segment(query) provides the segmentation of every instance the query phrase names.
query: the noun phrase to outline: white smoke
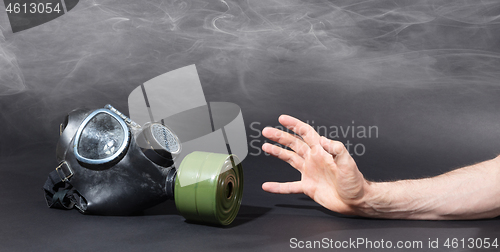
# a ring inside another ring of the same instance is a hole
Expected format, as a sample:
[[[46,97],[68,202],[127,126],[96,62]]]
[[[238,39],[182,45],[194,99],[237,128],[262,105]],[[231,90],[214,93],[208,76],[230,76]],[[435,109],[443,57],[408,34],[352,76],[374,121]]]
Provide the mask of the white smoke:
[[[410,1],[376,0],[333,0],[269,0],[261,1],[239,0],[161,0],[139,1],[83,0],[70,12],[45,24],[0,39],[0,96],[28,90],[46,106],[48,111],[41,111],[48,117],[53,110],[59,117],[61,105],[75,107],[112,103],[126,112],[126,98],[129,92],[142,83],[168,71],[192,64],[197,65],[209,96],[242,97],[257,102],[273,95],[280,95],[281,88],[269,89],[272,85],[305,90],[308,83],[322,84],[326,93],[329,87],[366,89],[384,87],[403,87],[431,88],[437,85],[449,85],[466,86],[470,84],[498,85],[500,77],[500,32],[500,2],[492,0],[473,1],[419,0]]]
[[[18,64],[16,56],[11,50],[12,44],[7,42],[3,32],[7,32],[5,25],[0,22],[0,96],[10,95],[15,94],[21,92],[25,89],[24,81],[22,72]]]
[[[144,77],[144,81],[176,66],[183,66],[181,62],[194,63],[215,76],[231,76],[236,73],[241,87],[258,93],[258,84],[245,83],[245,75],[259,72],[260,76],[300,79],[307,81],[330,81],[334,78],[356,79],[358,83],[372,86],[389,85],[423,85],[461,80],[497,83],[499,75],[497,68],[500,54],[495,46],[500,37],[496,31],[499,25],[500,1],[456,1],[434,0],[396,1],[379,0],[363,1],[319,1],[281,0],[259,1],[238,0],[232,1],[188,1],[174,0],[132,1],[88,0],[79,2],[76,8],[62,17],[36,28],[17,34],[16,44],[2,42],[1,58],[4,94],[24,89],[23,80],[16,59],[21,63],[36,61],[50,63],[43,67],[61,79],[54,86],[42,88],[57,93],[68,87],[78,83],[87,85],[109,82],[121,75],[119,65],[132,69],[146,65],[157,67]]]

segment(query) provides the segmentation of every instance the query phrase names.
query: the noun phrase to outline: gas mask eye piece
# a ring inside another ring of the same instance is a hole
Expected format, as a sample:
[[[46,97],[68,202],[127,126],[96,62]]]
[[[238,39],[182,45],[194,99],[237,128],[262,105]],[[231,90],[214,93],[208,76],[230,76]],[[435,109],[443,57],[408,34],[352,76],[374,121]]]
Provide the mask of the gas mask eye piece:
[[[126,124],[121,118],[109,110],[105,109],[100,109],[93,112],[88,116],[84,120],[78,129],[75,137],[74,146],[74,152],[77,159],[81,162],[92,165],[103,164],[113,161],[116,161],[128,146],[129,142],[130,133]]]

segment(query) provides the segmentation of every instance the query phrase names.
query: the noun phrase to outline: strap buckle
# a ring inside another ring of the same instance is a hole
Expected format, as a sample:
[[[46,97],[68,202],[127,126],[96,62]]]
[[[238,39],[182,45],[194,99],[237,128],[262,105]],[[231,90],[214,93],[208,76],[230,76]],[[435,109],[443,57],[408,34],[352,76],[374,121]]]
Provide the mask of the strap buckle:
[[[70,179],[73,175],[74,174],[68,163],[65,161],[63,161],[56,169],[56,171],[60,178],[63,182],[69,181],[69,177]]]

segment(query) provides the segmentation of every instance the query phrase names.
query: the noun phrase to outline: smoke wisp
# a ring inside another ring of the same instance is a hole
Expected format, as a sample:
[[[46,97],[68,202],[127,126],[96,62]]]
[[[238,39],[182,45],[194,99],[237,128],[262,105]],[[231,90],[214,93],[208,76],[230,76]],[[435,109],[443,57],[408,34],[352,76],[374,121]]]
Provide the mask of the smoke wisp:
[[[5,41],[5,37],[3,33],[5,30],[0,24],[0,96],[10,95],[15,94],[21,92],[25,89],[24,81],[22,72],[18,64],[16,56],[10,49],[11,45]]]
[[[45,24],[14,34],[4,32],[0,39],[0,96],[27,91],[30,102],[14,101],[8,105],[17,111],[27,110],[31,116],[43,115],[44,126],[40,129],[47,131],[65,112],[60,108],[93,107],[110,103],[125,112],[127,96],[138,85],[165,72],[195,63],[199,70],[208,100],[266,103],[278,96],[323,95],[321,99],[308,100],[304,106],[311,105],[330,99],[326,94],[335,93],[340,97],[351,90],[361,90],[387,88],[410,89],[432,89],[436,87],[458,87],[464,91],[470,86],[498,87],[500,76],[500,2],[492,0],[475,1],[471,0],[406,0],[402,1],[376,0],[353,1],[349,0],[272,0],[260,1],[238,0],[160,0],[138,1],[84,0],[68,13]],[[14,112],[4,111],[4,116],[14,125],[21,123]],[[286,101],[275,101],[276,106],[285,106]]]

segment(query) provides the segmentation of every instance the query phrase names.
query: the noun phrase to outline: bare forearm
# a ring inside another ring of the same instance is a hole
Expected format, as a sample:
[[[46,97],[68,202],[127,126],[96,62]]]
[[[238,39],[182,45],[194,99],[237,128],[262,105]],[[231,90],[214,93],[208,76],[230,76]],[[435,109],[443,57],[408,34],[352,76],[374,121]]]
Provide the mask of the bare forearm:
[[[500,157],[474,165],[455,170],[436,177],[416,180],[404,180],[392,182],[370,183],[366,191],[366,197],[360,205],[358,214],[366,217],[400,219],[469,219],[492,218],[500,215]]]

